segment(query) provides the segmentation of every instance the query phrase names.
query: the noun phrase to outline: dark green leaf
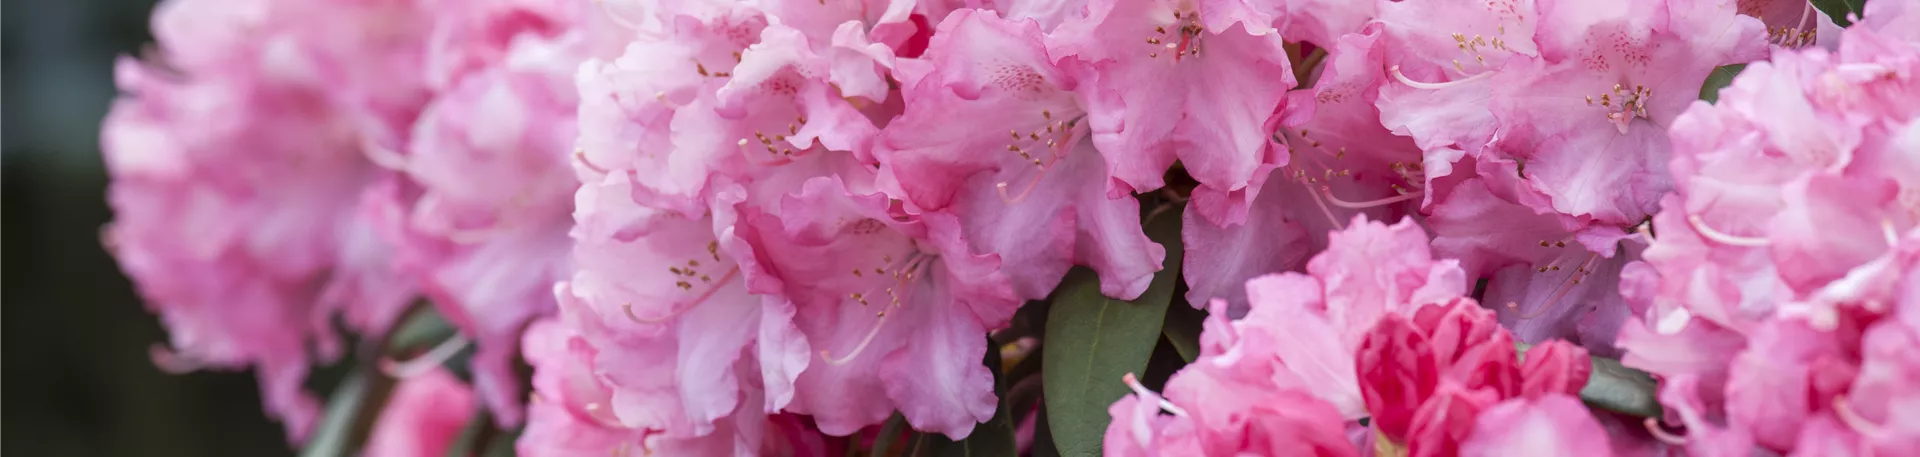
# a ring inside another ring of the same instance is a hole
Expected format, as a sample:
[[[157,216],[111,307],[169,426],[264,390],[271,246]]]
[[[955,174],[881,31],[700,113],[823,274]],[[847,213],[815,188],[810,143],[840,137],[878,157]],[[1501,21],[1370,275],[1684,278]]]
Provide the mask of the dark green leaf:
[[[1848,15],[1861,15],[1866,0],[1811,0],[1812,4],[1821,11],[1831,17],[1836,24],[1842,27],[1850,26],[1851,22]]]
[[[1183,360],[1190,363],[1199,355],[1199,342],[1207,312],[1184,304],[1169,306],[1163,326],[1163,333]]]
[[[489,443],[483,457],[514,457],[516,454],[515,444],[522,430],[517,429],[510,431],[497,433]]]
[[[1017,450],[1012,421],[1010,417],[1012,407],[1008,403],[1009,399],[1007,381],[1000,373],[1001,359],[998,348],[990,348],[982,362],[993,371],[996,381],[996,393],[1000,402],[992,419],[977,425],[967,437],[957,442],[939,434],[928,434],[923,437],[924,445],[916,447],[916,455],[939,457],[1014,456]]]
[[[388,354],[403,354],[408,352],[423,351],[453,337],[457,331],[451,324],[436,313],[430,304],[418,304],[406,315],[405,320],[393,330],[387,344]]]
[[[391,379],[373,372],[368,367],[362,367],[349,374],[345,381],[333,392],[320,423],[304,449],[300,452],[300,457],[343,457],[356,454],[393,385]]]
[[[1699,98],[1710,103],[1717,103],[1720,90],[1731,84],[1734,78],[1745,68],[1747,64],[1734,64],[1715,68],[1710,73],[1700,89]]]
[[[870,451],[870,455],[874,457],[880,457],[892,455],[891,450],[895,441],[900,436],[905,425],[904,416],[896,412],[884,422],[881,429],[877,435]]]
[[[1036,412],[1033,443],[1029,453],[1031,457],[1060,457],[1060,453],[1054,443],[1045,406],[1042,403]]]
[[[1162,270],[1155,275],[1148,290],[1134,301],[1115,300],[1101,295],[1097,276],[1089,270],[1077,267],[1053,294],[1043,347],[1043,391],[1053,440],[1063,455],[1074,457],[1101,455],[1101,440],[1110,421],[1107,408],[1129,391],[1120,380],[1127,373],[1142,373],[1160,337],[1162,322],[1177,282],[1182,258],[1179,210],[1172,210],[1147,219],[1146,234],[1167,249]]]
[[[1593,361],[1593,371],[1588,382],[1579,393],[1582,400],[1593,407],[1640,417],[1662,417],[1662,408],[1657,399],[1657,383],[1646,373],[1626,367],[1614,359],[1595,357]]]
[[[469,457],[477,454],[476,450],[483,449],[493,427],[491,415],[483,411],[470,418],[450,445],[444,455],[448,457]]]

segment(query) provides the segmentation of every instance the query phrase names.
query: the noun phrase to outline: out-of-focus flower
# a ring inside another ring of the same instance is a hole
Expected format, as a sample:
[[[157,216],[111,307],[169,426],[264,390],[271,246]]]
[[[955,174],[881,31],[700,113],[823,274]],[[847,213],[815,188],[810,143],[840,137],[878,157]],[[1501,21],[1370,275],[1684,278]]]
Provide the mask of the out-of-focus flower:
[[[445,455],[478,406],[473,389],[444,369],[435,369],[399,380],[375,424],[362,453],[370,457],[425,457]]]
[[[293,441],[303,441],[318,413],[318,403],[301,390],[310,363],[335,358],[341,349],[329,321],[339,311],[355,331],[384,334],[412,295],[413,285],[393,274],[391,251],[363,207],[362,188],[387,175],[369,160],[367,146],[389,138],[424,101],[415,71],[385,63],[417,57],[426,41],[416,32],[431,23],[412,2],[389,1],[336,5],[326,2],[277,2],[266,4],[182,0],[165,3],[153,20],[161,50],[145,63],[125,58],[116,65],[116,83],[128,95],[118,100],[103,126],[101,142],[113,183],[108,194],[117,218],[104,232],[104,241],[171,332],[173,350],[155,350],[156,362],[172,372],[204,368],[257,368],[267,409],[284,422]]]

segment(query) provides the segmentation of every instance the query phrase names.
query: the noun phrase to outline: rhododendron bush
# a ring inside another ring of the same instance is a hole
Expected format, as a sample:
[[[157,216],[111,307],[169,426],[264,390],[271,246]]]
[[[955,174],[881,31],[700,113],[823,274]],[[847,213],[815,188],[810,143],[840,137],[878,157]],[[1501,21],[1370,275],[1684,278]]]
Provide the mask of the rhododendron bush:
[[[1622,0],[166,0],[155,13],[153,52],[117,62],[121,93],[102,131],[116,217],[102,237],[172,335],[151,352],[162,370],[249,370],[258,377],[266,410],[307,455],[427,456],[856,455],[1385,456],[1900,455],[1920,452],[1920,0]],[[350,370],[341,382],[310,380],[317,366]]]

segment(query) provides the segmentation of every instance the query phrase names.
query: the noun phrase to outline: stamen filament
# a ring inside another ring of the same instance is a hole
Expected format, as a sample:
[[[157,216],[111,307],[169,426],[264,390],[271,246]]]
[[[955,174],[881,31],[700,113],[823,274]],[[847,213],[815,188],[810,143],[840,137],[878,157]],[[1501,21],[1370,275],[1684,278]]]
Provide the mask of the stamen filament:
[[[1316,192],[1307,184],[1303,182],[1299,184],[1307,188],[1308,193],[1321,211],[1321,212],[1337,230],[1344,230],[1344,226],[1337,217],[1335,217],[1328,207],[1325,201],[1321,197],[1319,192]]]
[[[586,168],[602,175],[610,174],[611,171],[592,162],[586,157],[584,149],[576,149],[574,156],[576,161]]]
[[[893,314],[882,313],[864,338],[848,353],[845,356],[838,358],[833,357],[829,350],[821,350],[820,354],[824,361],[830,365],[836,366],[843,365],[847,363],[864,351],[876,337]]]
[[[369,144],[361,148],[363,154],[369,161],[377,166],[394,171],[406,171],[408,166],[408,159],[396,152],[390,149]]]
[[[171,374],[184,374],[189,373],[210,367],[211,365],[195,358],[183,356],[162,344],[157,343],[150,347],[150,357],[155,365],[164,372]]]
[[[1144,399],[1149,398],[1155,399],[1161,409],[1178,416],[1187,416],[1188,414],[1185,410],[1167,400],[1163,397],[1153,392],[1140,383],[1137,378],[1133,373],[1130,372],[1123,375],[1122,381],[1138,396]]]
[[[1423,193],[1409,193],[1391,197],[1359,202],[1352,202],[1341,199],[1333,195],[1329,186],[1324,185],[1320,187],[1320,191],[1328,201],[1337,206],[1352,209],[1363,209],[1386,205],[1421,197]]]
[[[1494,74],[1490,71],[1478,73],[1473,75],[1447,82],[1439,83],[1431,83],[1416,81],[1409,78],[1402,73],[1398,65],[1393,65],[1389,71],[1395,79],[1404,84],[1418,89],[1435,90],[1448,88],[1466,84],[1475,81],[1488,78]]]
[[[379,366],[382,372],[395,379],[405,379],[426,373],[440,366],[457,354],[469,344],[470,340],[464,335],[457,334],[440,343],[428,351],[415,358],[404,361],[398,361],[391,359],[381,359]]]
[[[1658,419],[1649,417],[1644,420],[1643,424],[1649,433],[1656,439],[1673,446],[1684,446],[1688,441],[1686,437],[1668,432],[1658,424]]]
[[[1885,438],[1888,434],[1885,427],[1858,415],[1851,407],[1846,397],[1843,395],[1834,397],[1833,410],[1837,418],[1848,427],[1864,436],[1871,438]]]
[[[1744,237],[1725,233],[1706,225],[1698,215],[1689,215],[1687,220],[1696,231],[1705,238],[1723,244],[1747,247],[1764,247],[1770,245],[1770,240],[1764,238]]]
[[[635,314],[631,303],[622,304],[623,310],[630,320],[638,323],[649,324],[658,324],[674,318],[698,306],[710,298],[737,274],[740,269],[736,266],[731,268],[724,274],[710,287],[693,300],[683,305],[675,306],[667,315],[656,317],[642,317]]]

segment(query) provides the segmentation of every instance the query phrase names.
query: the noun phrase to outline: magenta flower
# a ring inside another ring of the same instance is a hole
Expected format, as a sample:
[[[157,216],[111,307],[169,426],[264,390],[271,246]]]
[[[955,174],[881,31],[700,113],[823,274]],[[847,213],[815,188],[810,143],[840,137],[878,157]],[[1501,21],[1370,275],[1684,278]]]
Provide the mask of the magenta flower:
[[[1491,312],[1481,308],[1469,298],[1448,303],[1422,306],[1415,315],[1392,314],[1374,326],[1355,355],[1362,393],[1379,437],[1407,445],[1411,455],[1440,455],[1440,449],[1454,449],[1471,429],[1472,420],[1481,410],[1520,393],[1521,375],[1510,335],[1492,318]]]

